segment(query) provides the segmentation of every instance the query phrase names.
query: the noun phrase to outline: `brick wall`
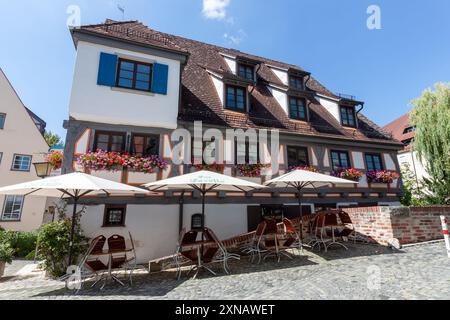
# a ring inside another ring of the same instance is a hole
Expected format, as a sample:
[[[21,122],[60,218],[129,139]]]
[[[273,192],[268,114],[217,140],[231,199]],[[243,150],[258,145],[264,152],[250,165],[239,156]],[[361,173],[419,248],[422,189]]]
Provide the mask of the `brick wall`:
[[[440,217],[442,214],[450,219],[450,207],[437,207],[380,207],[358,208],[344,209],[350,215],[359,235],[370,240],[384,245],[389,244],[392,239],[398,239],[401,244],[405,244],[418,243],[433,240],[443,239]]]

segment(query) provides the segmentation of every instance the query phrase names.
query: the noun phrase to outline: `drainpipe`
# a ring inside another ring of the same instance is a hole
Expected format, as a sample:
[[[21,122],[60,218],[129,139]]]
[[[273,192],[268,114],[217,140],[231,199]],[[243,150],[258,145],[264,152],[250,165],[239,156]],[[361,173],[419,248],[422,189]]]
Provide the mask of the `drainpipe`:
[[[255,85],[254,83],[252,90],[248,93],[251,95],[255,89],[256,88],[257,76],[258,72],[261,68],[261,64],[259,64],[255,72]]]
[[[179,232],[180,234],[183,228],[184,222],[184,220],[183,222],[184,214],[184,198],[185,192],[184,190],[181,194],[179,201]]]

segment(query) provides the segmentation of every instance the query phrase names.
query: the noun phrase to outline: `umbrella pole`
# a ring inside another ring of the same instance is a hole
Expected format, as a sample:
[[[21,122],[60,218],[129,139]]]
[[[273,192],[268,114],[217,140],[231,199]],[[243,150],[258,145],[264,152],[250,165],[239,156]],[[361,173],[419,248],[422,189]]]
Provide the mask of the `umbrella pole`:
[[[302,188],[300,187],[298,187],[298,199],[299,207],[300,221],[299,226],[300,224],[300,237],[302,243],[303,241],[303,218],[302,201],[302,196],[301,192]]]
[[[69,246],[68,255],[68,266],[71,266],[72,264],[73,246],[73,242],[75,230],[75,221],[76,217],[77,207],[78,198],[76,197],[74,197],[73,211],[72,218],[72,222],[71,229]]]

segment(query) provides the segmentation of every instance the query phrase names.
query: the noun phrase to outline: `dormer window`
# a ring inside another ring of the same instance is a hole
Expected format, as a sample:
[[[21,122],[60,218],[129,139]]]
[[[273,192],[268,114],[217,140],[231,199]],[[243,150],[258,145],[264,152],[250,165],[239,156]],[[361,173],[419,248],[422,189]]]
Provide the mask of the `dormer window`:
[[[403,134],[411,133],[416,131],[416,127],[412,126],[405,128],[403,132]]]
[[[304,90],[304,84],[303,77],[291,75],[289,77],[289,86],[294,89],[300,90]]]
[[[289,100],[289,115],[291,119],[300,120],[306,121],[307,119],[306,103],[305,99],[301,98],[294,97],[290,97]]]
[[[144,91],[150,92],[151,90],[152,69],[152,65],[147,63],[131,61],[132,60],[119,59],[119,64],[117,76],[117,86],[123,88]]]
[[[252,81],[256,80],[255,79],[254,74],[254,67],[250,65],[241,63],[239,63],[238,66],[238,76],[245,79]]]
[[[356,118],[355,109],[354,107],[346,106],[340,106],[341,124],[344,126],[349,127],[356,128],[357,124],[356,123]]]
[[[247,91],[245,88],[236,86],[228,85],[226,87],[226,97],[225,108],[229,110],[240,112],[246,112],[247,102]]]

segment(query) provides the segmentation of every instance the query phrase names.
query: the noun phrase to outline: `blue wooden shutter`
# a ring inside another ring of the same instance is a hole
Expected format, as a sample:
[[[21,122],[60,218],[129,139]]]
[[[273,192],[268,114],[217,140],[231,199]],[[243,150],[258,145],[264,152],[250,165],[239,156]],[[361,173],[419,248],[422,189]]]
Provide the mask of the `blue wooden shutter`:
[[[118,56],[116,55],[106,53],[102,52],[100,56],[100,61],[99,65],[98,78],[97,84],[100,85],[108,86],[112,87],[116,86],[116,82],[117,64]]]
[[[151,91],[154,93],[160,94],[167,95],[168,77],[168,69],[169,69],[168,65],[161,64],[155,63],[153,66],[153,74],[152,87]]]

